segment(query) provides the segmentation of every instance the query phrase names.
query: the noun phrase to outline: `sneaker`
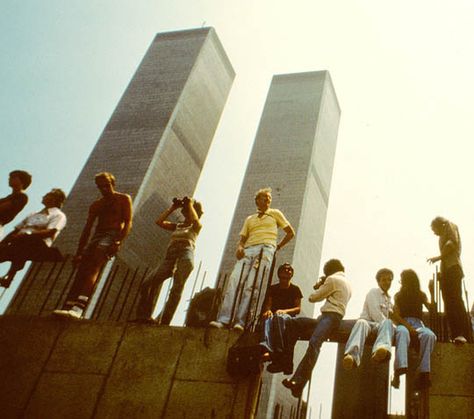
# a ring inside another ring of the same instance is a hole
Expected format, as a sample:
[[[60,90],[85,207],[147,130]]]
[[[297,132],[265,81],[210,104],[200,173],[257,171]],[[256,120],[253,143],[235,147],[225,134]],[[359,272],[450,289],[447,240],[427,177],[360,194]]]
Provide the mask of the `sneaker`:
[[[283,386],[289,389],[290,389],[292,395],[296,398],[300,398],[301,396],[303,391],[303,387],[294,381],[289,379],[284,379],[282,382]]]
[[[453,342],[458,345],[463,345],[467,343],[467,339],[463,336],[456,336],[458,337],[454,338]]]
[[[244,327],[240,324],[236,324],[233,326],[233,330],[240,332],[243,332],[244,331]]]
[[[346,370],[350,370],[354,367],[355,361],[352,355],[348,354],[346,354],[343,359],[343,368]]]
[[[80,307],[75,306],[68,310],[55,310],[54,309],[53,314],[60,317],[65,317],[70,318],[81,319],[82,317],[83,311]]]
[[[390,353],[388,349],[381,347],[380,346],[372,355],[372,360],[379,363],[389,359],[389,353]]]
[[[11,285],[12,279],[6,275],[2,277],[0,277],[0,287],[7,288]]]
[[[224,328],[224,324],[218,321],[211,321],[209,324],[210,327],[221,329]]]

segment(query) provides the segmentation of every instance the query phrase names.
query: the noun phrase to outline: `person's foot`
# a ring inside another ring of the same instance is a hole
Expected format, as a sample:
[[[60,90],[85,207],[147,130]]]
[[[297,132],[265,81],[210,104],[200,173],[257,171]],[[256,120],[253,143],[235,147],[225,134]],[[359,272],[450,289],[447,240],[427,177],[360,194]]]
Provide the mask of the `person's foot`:
[[[75,309],[65,310],[61,309],[60,311],[59,309],[53,311],[53,315],[60,317],[71,318],[77,319],[81,319],[82,315],[82,311],[80,314],[79,312],[74,310]]]
[[[380,363],[388,359],[389,359],[389,353],[390,353],[388,349],[381,347],[382,348],[378,348],[372,355],[372,360],[375,362]]]
[[[395,389],[399,389],[400,385],[400,377],[396,372],[391,382],[391,386],[395,388]]]
[[[210,327],[221,329],[224,328],[224,324],[218,321],[211,321],[209,324]]]
[[[233,326],[233,330],[234,330],[241,333],[242,332],[244,331],[244,327],[240,324],[236,324]]]
[[[453,340],[454,344],[459,345],[463,345],[467,343],[467,339],[463,336],[458,336]]]
[[[10,286],[13,279],[7,275],[6,275],[0,278],[0,287],[7,288]]]
[[[282,381],[282,385],[287,388],[290,389],[292,395],[296,398],[300,398],[302,394],[303,388],[301,385],[290,379],[285,379]]]
[[[262,363],[263,362],[267,362],[271,361],[271,354],[268,352],[264,352],[261,358]]]
[[[283,372],[283,367],[281,364],[274,362],[273,362],[267,366],[266,369],[268,372],[273,374]]]
[[[350,354],[346,354],[343,359],[343,368],[346,370],[350,370],[354,367],[355,361],[352,355]]]

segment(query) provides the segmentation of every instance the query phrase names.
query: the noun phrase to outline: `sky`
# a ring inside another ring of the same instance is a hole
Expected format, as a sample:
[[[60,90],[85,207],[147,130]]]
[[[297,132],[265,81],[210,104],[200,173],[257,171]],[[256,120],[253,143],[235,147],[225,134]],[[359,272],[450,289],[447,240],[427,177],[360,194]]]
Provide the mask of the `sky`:
[[[410,267],[418,272],[425,292],[433,271],[425,259],[438,254],[437,239],[430,230],[430,221],[439,214],[458,224],[463,242],[463,262],[471,305],[474,298],[474,222],[474,201],[468,179],[473,179],[474,97],[473,25],[474,5],[471,1],[425,1],[313,0],[292,2],[272,0],[251,1],[185,0],[86,0],[65,2],[61,0],[2,0],[0,18],[0,132],[0,197],[9,194],[7,180],[9,171],[22,168],[33,173],[33,183],[28,192],[31,200],[20,217],[41,208],[41,196],[54,186],[68,192],[156,33],[213,25],[237,74],[194,196],[205,204],[204,227],[197,244],[196,261],[202,260],[208,286],[214,282],[244,172],[272,76],[276,74],[322,70],[329,70],[342,111],[329,205],[322,259],[341,258],[355,290],[346,315],[357,318],[367,291],[376,285],[374,275],[378,268],[388,266],[395,272],[394,291],[398,288],[399,271]],[[329,407],[323,406],[323,418]],[[319,411],[319,401],[313,411]]]

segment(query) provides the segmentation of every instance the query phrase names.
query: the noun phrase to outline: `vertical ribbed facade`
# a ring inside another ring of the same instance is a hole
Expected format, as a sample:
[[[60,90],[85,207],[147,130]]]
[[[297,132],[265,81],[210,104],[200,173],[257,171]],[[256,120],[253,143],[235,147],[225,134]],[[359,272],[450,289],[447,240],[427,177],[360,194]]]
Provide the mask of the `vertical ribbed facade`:
[[[89,206],[99,195],[94,183],[94,174],[103,171],[113,172],[117,179],[116,190],[132,195],[134,214],[132,231],[122,247],[114,264],[133,269],[140,267],[155,267],[163,257],[169,238],[168,234],[155,226],[154,221],[159,213],[168,207],[174,196],[192,195],[197,183],[235,75],[233,68],[213,28],[199,29],[157,34],[107,124],[68,197],[64,210],[68,218],[68,224],[55,243],[65,255],[74,253],[87,216]],[[25,281],[19,291],[29,293],[22,301],[22,310],[15,310],[14,303],[10,310],[37,315],[39,306],[54,309],[60,292],[65,288],[64,282],[71,281],[65,273],[51,290],[42,280],[41,275],[35,277],[33,285]],[[108,288],[107,298],[102,305],[104,318],[119,319],[115,314],[111,314],[112,306],[117,300],[117,293],[124,289],[124,281],[131,279],[118,274]],[[132,287],[128,284],[126,299],[136,293],[137,283]]]

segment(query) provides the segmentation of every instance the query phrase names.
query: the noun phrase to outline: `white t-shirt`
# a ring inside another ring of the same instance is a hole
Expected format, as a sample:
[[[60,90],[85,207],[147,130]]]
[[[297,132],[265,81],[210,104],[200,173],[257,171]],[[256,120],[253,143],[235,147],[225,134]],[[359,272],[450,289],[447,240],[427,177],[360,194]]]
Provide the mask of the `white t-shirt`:
[[[47,246],[51,246],[54,239],[65,226],[66,224],[66,215],[58,208],[54,207],[46,209],[46,213],[41,212],[32,213],[15,227],[22,233],[31,233],[37,230],[46,229],[56,229],[55,237],[42,238]]]

